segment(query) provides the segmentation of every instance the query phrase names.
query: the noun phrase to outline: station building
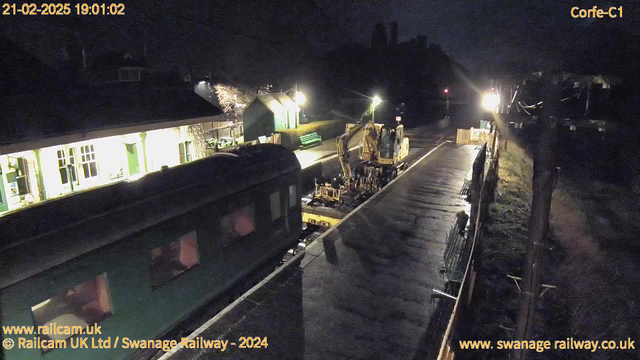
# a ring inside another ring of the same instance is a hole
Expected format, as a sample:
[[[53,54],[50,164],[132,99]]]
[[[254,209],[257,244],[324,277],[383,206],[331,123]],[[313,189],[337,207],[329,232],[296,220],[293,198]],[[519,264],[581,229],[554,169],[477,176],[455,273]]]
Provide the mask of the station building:
[[[53,105],[46,113],[32,110],[19,99],[12,99],[8,110],[2,112],[6,131],[0,139],[0,216],[40,202],[119,181],[134,180],[147,173],[189,162],[209,155],[211,151],[210,140],[222,134],[237,135],[242,132],[241,124],[230,123],[225,114],[189,89],[158,90],[139,84],[118,84],[112,86],[88,89],[62,106]]]
[[[299,119],[300,109],[292,99],[285,93],[278,93],[258,94],[254,100],[246,107],[243,114],[244,136],[244,141],[253,141],[257,140],[262,136],[268,136],[279,131],[287,129],[296,129],[300,123]]]
[[[231,120],[214,104],[196,93],[192,84],[181,79],[177,72],[146,69],[146,55],[136,57],[128,53],[109,52],[87,57],[78,44],[71,40],[66,49],[67,56],[56,63],[54,55],[44,60],[25,50],[17,43],[0,36],[0,78],[4,79],[0,91],[0,206],[0,216],[48,200],[120,181],[132,181],[147,173],[189,162],[206,156],[213,152],[212,141],[219,141],[221,137],[242,140],[242,124]]]

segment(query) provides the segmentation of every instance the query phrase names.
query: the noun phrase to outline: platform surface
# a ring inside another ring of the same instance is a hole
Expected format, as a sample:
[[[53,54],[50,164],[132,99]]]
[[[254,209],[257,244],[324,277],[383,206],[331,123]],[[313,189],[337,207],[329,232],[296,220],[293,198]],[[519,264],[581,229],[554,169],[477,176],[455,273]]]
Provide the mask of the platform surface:
[[[294,151],[303,169],[307,168],[319,162],[325,162],[333,160],[337,158],[337,151],[336,138],[332,138],[323,141],[318,145],[307,149],[303,149]],[[424,135],[427,133],[436,138],[442,133],[442,129],[438,129],[436,125],[425,125],[406,130],[405,135],[412,140],[433,140]],[[362,147],[362,142],[363,134],[361,129],[349,142],[348,147],[353,152]],[[410,153],[416,151],[410,145]],[[355,155],[351,157],[355,160]]]
[[[434,329],[432,316],[434,308],[431,302],[432,289],[442,289],[444,285],[439,269],[442,265],[447,233],[455,221],[455,212],[469,208],[460,193],[466,175],[477,152],[476,146],[445,144],[438,148],[326,234],[307,248],[306,255],[299,265],[289,266],[204,330],[197,338],[228,341],[226,350],[212,349],[180,349],[170,359],[206,359],[221,358],[244,359],[432,359],[437,353],[441,338]],[[268,348],[240,348],[241,337],[267,338]]]
[[[323,141],[319,144],[313,147],[294,151],[303,169],[308,167],[316,163],[330,160],[337,157],[337,151],[336,138],[332,138]],[[348,146],[351,151],[354,151],[362,146],[362,131],[360,131],[349,141]]]

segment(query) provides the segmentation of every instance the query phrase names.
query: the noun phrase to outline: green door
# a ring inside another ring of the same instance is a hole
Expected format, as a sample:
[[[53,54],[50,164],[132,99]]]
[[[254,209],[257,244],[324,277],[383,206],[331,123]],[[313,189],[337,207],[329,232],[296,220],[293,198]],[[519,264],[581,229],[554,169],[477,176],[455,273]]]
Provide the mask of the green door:
[[[138,153],[136,144],[126,144],[129,173],[129,177],[135,175],[139,173],[139,166]]]
[[[8,211],[8,207],[6,195],[4,187],[4,181],[2,178],[3,174],[1,168],[0,171],[0,212]]]

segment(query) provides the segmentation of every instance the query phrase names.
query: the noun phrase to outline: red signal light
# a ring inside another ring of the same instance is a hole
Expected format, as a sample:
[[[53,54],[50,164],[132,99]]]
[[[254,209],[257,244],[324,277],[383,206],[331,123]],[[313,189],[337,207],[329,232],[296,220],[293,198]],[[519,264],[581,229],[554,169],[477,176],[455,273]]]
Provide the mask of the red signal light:
[[[449,93],[449,89],[447,88],[445,88],[444,91],[445,94]]]

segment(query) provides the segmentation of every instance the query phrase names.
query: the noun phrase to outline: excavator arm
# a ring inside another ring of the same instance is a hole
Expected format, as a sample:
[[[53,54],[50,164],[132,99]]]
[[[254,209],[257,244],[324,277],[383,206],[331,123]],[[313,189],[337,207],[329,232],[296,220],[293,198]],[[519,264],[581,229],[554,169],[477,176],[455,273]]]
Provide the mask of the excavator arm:
[[[352,176],[352,172],[349,159],[349,143],[352,138],[362,129],[363,125],[358,124],[354,126],[347,132],[336,139],[337,151],[338,158],[340,163],[343,174],[346,187],[349,188],[351,184]]]
[[[361,159],[364,161],[375,161],[377,158],[377,153],[379,149],[379,138],[378,127],[372,122],[368,122],[364,128],[363,132],[362,151],[362,155]]]

